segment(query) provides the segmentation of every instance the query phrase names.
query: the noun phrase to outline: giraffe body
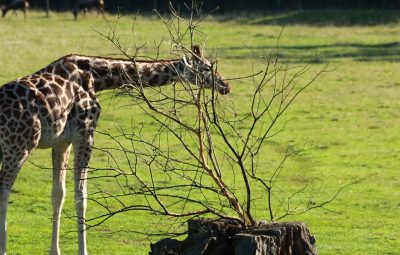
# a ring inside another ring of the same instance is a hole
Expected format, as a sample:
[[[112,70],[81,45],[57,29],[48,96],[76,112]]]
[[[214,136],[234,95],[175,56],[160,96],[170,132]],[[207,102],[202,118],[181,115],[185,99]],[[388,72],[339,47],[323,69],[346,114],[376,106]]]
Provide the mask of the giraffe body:
[[[63,206],[66,192],[65,185],[65,179],[71,146],[74,147],[74,166],[75,194],[78,228],[78,253],[82,255],[87,254],[85,224],[85,216],[87,200],[87,169],[93,145],[93,135],[101,110],[95,93],[103,90],[116,88],[126,84],[149,86],[160,86],[178,81],[183,78],[195,83],[195,76],[193,70],[203,72],[205,86],[215,88],[222,94],[230,93],[231,86],[216,72],[212,74],[206,61],[201,58],[200,48],[195,47],[193,60],[189,64],[187,59],[156,61],[133,61],[118,59],[72,55],[61,58],[35,73],[5,84],[0,90],[0,145],[2,160],[0,175],[0,255],[6,254],[6,215],[9,197],[11,189],[23,164],[31,152],[36,148],[52,148],[53,178],[52,198],[53,210],[53,230],[50,254],[60,254],[59,241],[61,211]],[[206,84],[212,80],[213,84]],[[210,75],[217,77],[211,79]]]

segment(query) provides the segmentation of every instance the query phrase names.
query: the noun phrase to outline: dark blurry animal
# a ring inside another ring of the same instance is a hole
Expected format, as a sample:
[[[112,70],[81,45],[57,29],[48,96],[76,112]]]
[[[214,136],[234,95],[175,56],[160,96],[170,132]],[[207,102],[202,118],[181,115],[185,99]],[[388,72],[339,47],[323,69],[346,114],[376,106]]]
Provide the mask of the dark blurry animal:
[[[104,1],[102,0],[79,0],[78,2],[72,11],[75,19],[77,19],[79,10],[83,10],[83,11],[85,15],[88,11],[88,9],[96,9],[98,13],[104,15]]]
[[[15,0],[10,4],[2,8],[2,17],[4,17],[9,10],[13,10],[13,12],[16,16],[17,14],[17,10],[19,10],[23,11],[24,15],[25,19],[26,18],[27,10],[29,6],[29,4],[27,0]]]

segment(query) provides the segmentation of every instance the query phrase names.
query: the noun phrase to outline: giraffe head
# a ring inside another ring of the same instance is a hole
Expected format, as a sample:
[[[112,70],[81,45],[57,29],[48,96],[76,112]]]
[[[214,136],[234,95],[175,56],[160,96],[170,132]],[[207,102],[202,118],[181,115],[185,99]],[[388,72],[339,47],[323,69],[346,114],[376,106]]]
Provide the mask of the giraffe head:
[[[203,57],[200,46],[197,45],[193,46],[192,55],[191,59],[183,58],[183,62],[185,67],[183,72],[181,76],[186,79],[190,82],[194,84],[200,84],[205,87],[211,89],[215,89],[221,94],[226,94],[230,93],[232,89],[230,83],[223,78],[217,71],[213,69],[211,62]]]

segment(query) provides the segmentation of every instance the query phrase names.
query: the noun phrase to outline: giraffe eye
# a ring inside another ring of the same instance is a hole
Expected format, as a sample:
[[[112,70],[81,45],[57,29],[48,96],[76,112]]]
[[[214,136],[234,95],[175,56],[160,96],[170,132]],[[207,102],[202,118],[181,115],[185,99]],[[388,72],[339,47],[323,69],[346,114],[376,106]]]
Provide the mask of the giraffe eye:
[[[211,72],[212,70],[212,68],[211,67],[206,65],[204,68],[204,71]]]

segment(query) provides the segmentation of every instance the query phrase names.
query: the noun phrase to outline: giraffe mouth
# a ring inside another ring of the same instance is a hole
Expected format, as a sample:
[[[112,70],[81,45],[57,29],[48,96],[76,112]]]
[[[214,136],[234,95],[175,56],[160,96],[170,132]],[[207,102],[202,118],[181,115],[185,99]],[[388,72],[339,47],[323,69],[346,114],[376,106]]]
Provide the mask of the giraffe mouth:
[[[226,81],[224,81],[218,90],[219,93],[223,95],[225,95],[231,93],[232,89],[232,87],[230,83]]]

